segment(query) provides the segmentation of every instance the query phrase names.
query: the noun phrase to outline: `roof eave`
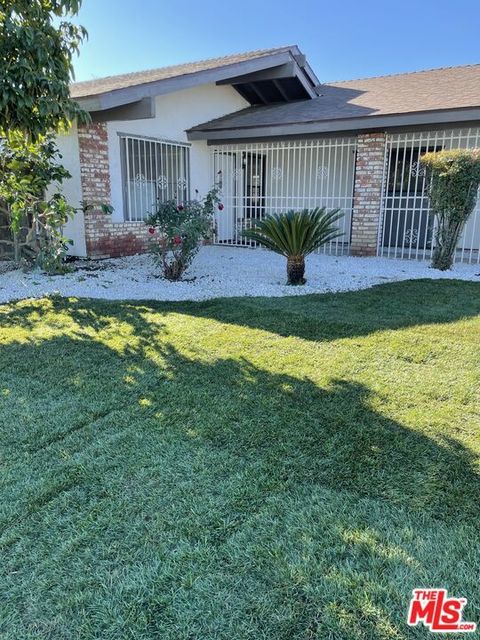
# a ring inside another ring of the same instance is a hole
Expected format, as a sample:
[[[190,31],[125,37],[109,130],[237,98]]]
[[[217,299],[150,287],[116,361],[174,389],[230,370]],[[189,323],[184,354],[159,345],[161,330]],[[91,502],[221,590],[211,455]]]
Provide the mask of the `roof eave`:
[[[480,107],[470,107],[466,108],[417,112],[413,113],[363,116],[363,117],[292,123],[274,125],[224,128],[213,130],[195,128],[187,131],[188,139],[192,141],[199,140],[206,140],[210,143],[267,138],[275,138],[321,134],[347,133],[371,131],[414,126],[434,126],[442,124],[449,125],[475,122],[480,121]]]
[[[126,87],[88,96],[73,97],[86,111],[100,111],[136,102],[145,98],[158,96],[215,82],[248,73],[260,71],[292,61],[301,54],[297,46],[287,50],[257,58],[210,69]],[[315,94],[315,90],[310,88],[312,98]],[[308,71],[309,75],[316,79],[313,72]],[[298,66],[300,77],[304,75]]]

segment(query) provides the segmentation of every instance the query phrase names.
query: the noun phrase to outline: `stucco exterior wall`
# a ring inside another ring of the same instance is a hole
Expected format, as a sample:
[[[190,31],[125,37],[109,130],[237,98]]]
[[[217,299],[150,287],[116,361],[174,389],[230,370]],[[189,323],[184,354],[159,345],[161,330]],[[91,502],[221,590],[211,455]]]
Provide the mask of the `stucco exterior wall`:
[[[247,102],[230,86],[217,86],[213,84],[185,90],[162,96],[156,97],[156,118],[128,121],[116,121],[107,123],[111,187],[111,202],[114,208],[112,222],[124,222],[120,145],[119,133],[145,136],[179,142],[187,142],[186,129],[202,122],[222,116],[249,106]],[[190,162],[191,172],[190,181],[192,194],[196,188],[204,195],[210,187],[210,156],[207,142],[197,140],[190,145]]]
[[[57,138],[57,145],[62,156],[61,162],[70,173],[72,177],[63,183],[63,191],[69,203],[75,207],[80,207],[80,204],[83,199],[80,173],[80,168],[79,145],[77,127],[74,125],[68,135],[59,135]],[[78,211],[73,219],[68,221],[64,228],[64,236],[74,241],[74,243],[69,250],[69,254],[77,256],[86,256],[86,246],[84,216],[82,211]]]
[[[75,172],[81,181],[81,194],[86,202],[111,204],[115,210],[109,216],[96,207],[75,220],[75,230],[78,237],[81,226],[84,232],[82,249],[91,257],[104,257],[133,254],[145,250],[147,241],[146,226],[141,222],[130,222],[125,220],[119,133],[187,143],[186,130],[200,122],[215,118],[248,106],[247,102],[231,87],[212,84],[156,97],[156,114],[154,118],[125,121],[112,121],[105,123],[93,123],[80,129],[76,136],[72,131],[77,143],[77,154],[80,158],[80,165]],[[192,194],[197,188],[201,195],[205,194],[211,185],[210,154],[206,142],[200,141],[190,145],[190,182]]]

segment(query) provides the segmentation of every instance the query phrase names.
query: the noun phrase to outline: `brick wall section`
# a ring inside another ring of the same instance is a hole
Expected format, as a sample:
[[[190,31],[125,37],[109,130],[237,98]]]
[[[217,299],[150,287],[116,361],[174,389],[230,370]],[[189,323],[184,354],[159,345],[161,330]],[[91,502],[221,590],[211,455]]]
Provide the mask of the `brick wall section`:
[[[85,228],[87,255],[93,258],[115,257],[125,255],[131,255],[145,251],[147,240],[146,228],[143,222],[113,222],[111,215],[104,213],[97,207],[85,213]],[[80,164],[80,170],[83,198],[86,203],[95,204],[103,203],[110,204],[111,200],[110,173],[109,166],[107,125],[103,123],[94,123],[78,128]]]
[[[359,256],[375,256],[377,252],[378,237],[381,213],[381,202],[385,145],[385,135],[382,133],[360,134],[357,140],[357,151],[355,177],[351,241],[351,254]]]

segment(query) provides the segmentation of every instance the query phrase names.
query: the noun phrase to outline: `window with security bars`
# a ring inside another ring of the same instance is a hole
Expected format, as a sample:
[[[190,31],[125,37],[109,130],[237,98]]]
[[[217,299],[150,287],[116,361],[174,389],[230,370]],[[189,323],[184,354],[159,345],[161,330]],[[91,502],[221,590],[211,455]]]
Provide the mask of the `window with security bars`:
[[[439,151],[443,149],[476,149],[480,147],[480,127],[446,129],[444,130],[416,131],[388,134],[386,138],[386,161],[382,199],[382,222],[379,241],[379,255],[394,258],[412,258],[425,260],[430,258],[435,242],[435,217],[430,208],[428,193],[428,175],[421,162],[422,155],[428,151]],[[461,262],[480,263],[480,197],[475,208],[464,227],[456,249],[455,260]]]
[[[182,202],[189,199],[189,145],[131,136],[122,136],[120,140],[121,148],[125,219],[129,221],[141,221],[154,211],[158,204],[172,199]]]

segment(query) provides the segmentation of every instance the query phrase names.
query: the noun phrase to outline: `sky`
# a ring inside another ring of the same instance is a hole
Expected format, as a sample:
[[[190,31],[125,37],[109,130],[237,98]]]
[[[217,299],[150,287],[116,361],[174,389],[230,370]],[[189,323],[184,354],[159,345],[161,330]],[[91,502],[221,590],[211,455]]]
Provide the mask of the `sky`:
[[[83,46],[75,67],[77,81],[180,63],[252,50],[298,43],[321,82],[397,73],[446,66],[480,63],[480,0],[412,0],[386,1],[372,0],[242,0],[233,2],[226,0],[84,0],[77,21],[88,29],[90,39]]]

